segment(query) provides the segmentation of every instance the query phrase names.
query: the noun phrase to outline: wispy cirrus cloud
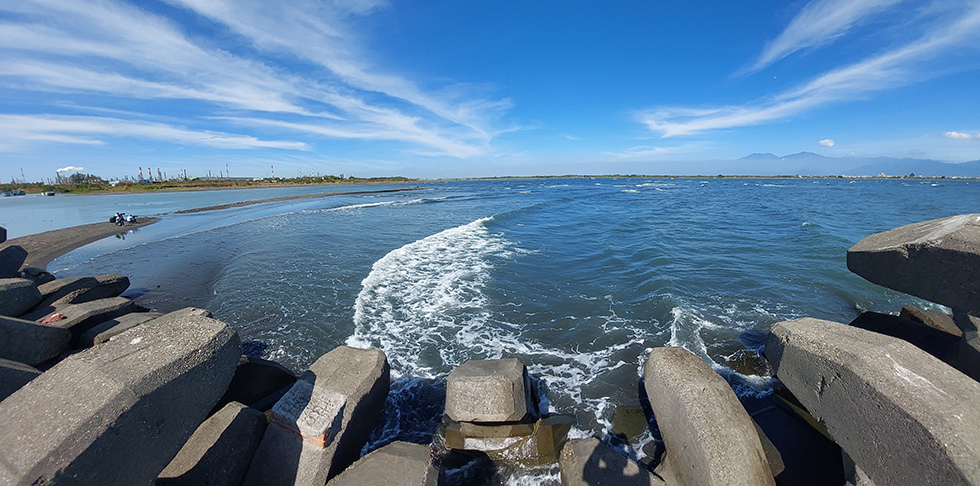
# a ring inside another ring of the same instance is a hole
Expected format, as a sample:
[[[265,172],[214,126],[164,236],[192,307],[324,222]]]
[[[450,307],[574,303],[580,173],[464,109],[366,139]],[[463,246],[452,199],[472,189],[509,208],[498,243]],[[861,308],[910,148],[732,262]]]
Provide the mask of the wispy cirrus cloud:
[[[701,108],[679,107],[665,107],[640,112],[636,117],[651,130],[665,137],[688,135],[714,130],[756,125],[787,118],[830,103],[852,100],[870,93],[915,83],[937,75],[933,63],[943,63],[951,53],[961,49],[975,49],[980,41],[980,5],[973,3],[955,12],[955,17],[936,24],[922,36],[904,45],[829,71],[805,83],[767,98],[740,105]],[[942,72],[956,71],[957,66],[946,63]]]
[[[187,15],[198,16],[197,28],[213,30],[206,35],[192,33],[172,19],[121,0],[100,1],[32,0],[0,5],[0,87],[34,93],[67,94],[84,104],[104,106],[106,99],[128,107],[143,100],[162,103],[174,100],[181,104],[170,137],[151,137],[165,132],[152,111],[132,114],[133,126],[154,130],[122,130],[119,135],[189,142],[195,133],[217,133],[211,146],[258,147],[306,150],[310,145],[304,142],[265,142],[255,127],[274,126],[291,133],[312,143],[322,137],[394,142],[411,152],[463,158],[488,152],[491,138],[502,131],[493,127],[496,119],[511,106],[508,100],[487,100],[460,90],[445,96],[453,88],[427,92],[405,77],[374,67],[368,54],[357,49],[359,39],[347,28],[351,18],[385,6],[376,0],[344,0],[331,3],[301,1],[282,3],[272,1],[235,3],[216,1],[174,0],[169,3]],[[28,135],[30,140],[60,143],[99,144],[108,140],[99,127],[118,124],[115,118],[96,125],[93,118],[69,131],[56,124],[42,124]],[[66,113],[53,102],[34,107],[39,120],[65,120]],[[214,129],[215,120],[236,118],[261,120],[265,123],[234,124]]]
[[[903,0],[818,0],[808,4],[796,15],[783,32],[768,44],[752,65],[743,72],[756,72],[800,50],[827,45],[846,33],[850,28],[880,12],[901,2]]]
[[[142,122],[118,118],[83,116],[70,116],[4,115],[0,114],[0,145],[12,145],[26,141],[44,141],[96,145],[105,144],[107,139],[118,137],[135,137],[165,141],[179,144],[198,145],[229,149],[270,148],[297,150],[305,150],[309,148],[305,143],[293,141],[261,140],[250,136],[211,131],[189,130],[162,123]]]

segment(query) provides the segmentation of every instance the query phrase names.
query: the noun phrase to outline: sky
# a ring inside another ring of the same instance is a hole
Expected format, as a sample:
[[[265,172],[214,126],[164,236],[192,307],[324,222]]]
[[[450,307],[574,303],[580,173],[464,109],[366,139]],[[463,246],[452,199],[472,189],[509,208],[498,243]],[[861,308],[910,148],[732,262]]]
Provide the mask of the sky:
[[[0,180],[47,181],[57,174],[90,173],[108,179],[139,176],[139,168],[172,176],[295,177],[300,175],[393,176],[428,178],[534,175],[697,173],[704,161],[732,161],[750,154],[811,152],[829,157],[913,157],[960,163],[980,159],[980,0],[828,0],[666,1],[537,1],[230,0],[22,0],[0,3]]]

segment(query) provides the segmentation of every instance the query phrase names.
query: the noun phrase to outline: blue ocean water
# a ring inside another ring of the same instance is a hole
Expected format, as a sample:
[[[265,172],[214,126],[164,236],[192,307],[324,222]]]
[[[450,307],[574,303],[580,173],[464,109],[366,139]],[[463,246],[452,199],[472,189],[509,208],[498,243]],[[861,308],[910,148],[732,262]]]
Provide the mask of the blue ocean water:
[[[243,338],[266,343],[265,356],[300,372],[328,350],[343,344],[384,349],[391,364],[394,381],[384,420],[366,450],[397,440],[429,443],[441,418],[445,376],[467,359],[518,357],[524,361],[546,395],[545,408],[577,416],[573,437],[609,436],[617,409],[637,409],[642,362],[652,346],[684,346],[705,360],[742,395],[768,394],[774,379],[760,354],[769,327],[775,322],[805,316],[848,322],[865,310],[896,313],[903,304],[931,305],[869,283],[846,271],[846,250],[864,236],[914,222],[979,211],[980,185],[977,181],[859,180],[831,179],[562,178],[552,179],[433,182],[416,191],[289,201],[193,214],[163,216],[162,221],[121,238],[110,238],[71,253],[48,265],[59,276],[123,272],[134,283],[128,294],[147,306],[165,311],[191,305],[209,308],[217,318],[237,326]],[[557,468],[546,466],[532,471],[503,471],[499,482],[558,484]],[[638,456],[651,437],[646,433],[625,446]],[[259,192],[258,198],[283,195]]]

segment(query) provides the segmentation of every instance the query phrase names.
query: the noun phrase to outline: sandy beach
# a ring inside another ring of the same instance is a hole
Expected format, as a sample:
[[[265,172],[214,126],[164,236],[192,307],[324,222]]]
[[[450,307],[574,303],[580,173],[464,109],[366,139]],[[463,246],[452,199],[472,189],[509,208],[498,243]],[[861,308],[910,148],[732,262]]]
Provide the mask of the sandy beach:
[[[95,223],[83,225],[40,233],[12,239],[0,244],[0,249],[16,245],[21,247],[29,253],[22,267],[30,267],[43,268],[57,257],[93,242],[157,222],[160,218],[140,217],[136,223],[131,223],[121,226],[109,222]]]

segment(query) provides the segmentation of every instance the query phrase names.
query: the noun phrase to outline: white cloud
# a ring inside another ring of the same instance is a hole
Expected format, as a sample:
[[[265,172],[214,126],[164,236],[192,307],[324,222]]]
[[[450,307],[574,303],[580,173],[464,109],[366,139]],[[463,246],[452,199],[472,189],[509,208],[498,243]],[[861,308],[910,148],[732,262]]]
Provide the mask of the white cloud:
[[[80,172],[84,170],[84,167],[71,166],[67,166],[67,167],[60,168],[56,170],[57,173],[68,172]]]
[[[829,148],[834,146],[835,144],[834,140],[830,139],[823,139],[818,142],[819,145]]]
[[[268,148],[299,150],[308,150],[306,143],[291,141],[261,140],[251,136],[209,131],[195,131],[159,123],[153,123],[104,117],[66,116],[4,115],[0,114],[0,145],[12,146],[21,141],[39,141],[86,144],[102,144],[106,142],[100,138],[125,137],[133,137],[165,141],[180,144],[199,145],[229,149]]]
[[[93,3],[58,0],[35,0],[0,4],[0,88],[89,96],[108,96],[126,100],[181,100],[182,125],[211,127],[214,119],[231,115],[262,119],[286,129],[296,128],[300,134],[403,142],[411,151],[458,157],[488,152],[491,138],[505,131],[494,127],[494,121],[512,105],[508,100],[490,100],[474,97],[459,89],[428,93],[411,80],[372,67],[368,55],[357,48],[359,42],[347,26],[353,15],[364,15],[384,6],[382,0],[344,0],[330,4],[305,0],[284,3],[268,1],[233,3],[220,0],[168,0],[174,5],[218,23],[223,35],[212,38],[186,35],[175,22],[118,0],[107,0]],[[254,135],[209,135],[210,145],[296,147],[298,142],[264,142]],[[68,143],[105,143],[97,136],[37,131],[30,133],[31,140]],[[153,115],[133,113],[134,126],[152,126]],[[187,127],[160,139],[185,140],[194,138],[177,132],[207,133]],[[298,60],[309,66],[300,72],[293,68]],[[325,129],[317,132],[300,128],[321,125]],[[142,136],[130,130],[120,134]]]
[[[795,52],[808,48],[817,47],[831,43],[857,23],[900,2],[902,0],[817,0],[807,4],[803,8],[778,37],[769,43],[752,66],[746,70],[752,72],[761,70]]]
[[[958,140],[969,139],[973,139],[974,137],[967,133],[958,132],[954,131],[949,131],[944,134],[946,138],[954,139]],[[975,138],[980,139],[980,134]]]
[[[862,61],[827,72],[804,84],[768,98],[744,105],[694,109],[685,107],[663,108],[638,113],[638,120],[652,131],[661,133],[663,137],[688,135],[705,131],[763,124],[770,121],[787,118],[826,104],[854,99],[872,92],[901,86],[937,75],[928,69],[928,61],[942,59],[953,48],[961,46],[974,46],[980,38],[980,5],[973,5],[963,15],[949,23],[935,26],[933,30],[905,46],[888,51]]]

